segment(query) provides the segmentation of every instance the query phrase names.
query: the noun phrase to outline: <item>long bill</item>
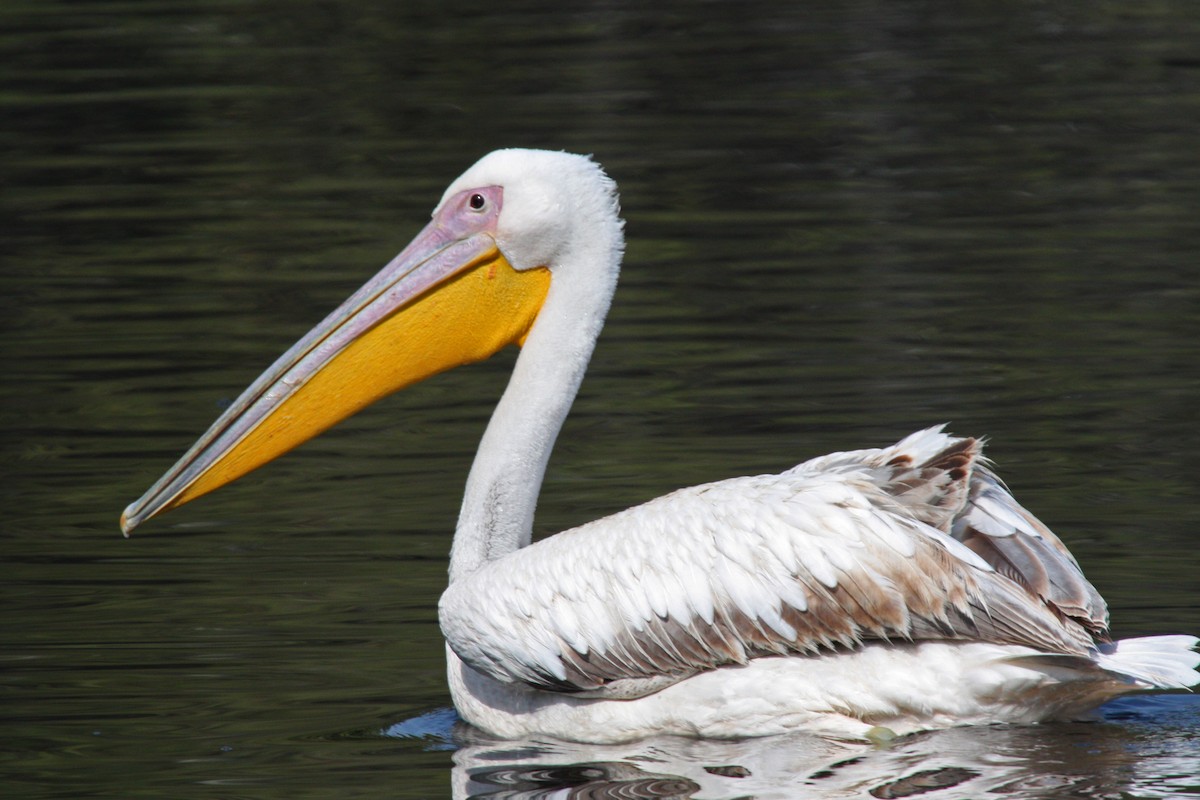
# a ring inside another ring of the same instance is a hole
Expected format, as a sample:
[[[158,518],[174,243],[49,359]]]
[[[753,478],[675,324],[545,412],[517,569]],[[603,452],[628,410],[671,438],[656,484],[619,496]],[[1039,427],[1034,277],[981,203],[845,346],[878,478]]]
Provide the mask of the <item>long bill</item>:
[[[491,187],[496,194],[494,207],[488,215],[473,215],[454,197],[406,249],[265,371],[167,473],[121,515],[121,528],[126,536],[143,521],[211,492],[280,456],[384,396],[450,368],[487,358],[509,343],[522,344],[546,296],[551,278],[545,267],[518,271],[509,264],[492,237],[500,200],[498,187]]]

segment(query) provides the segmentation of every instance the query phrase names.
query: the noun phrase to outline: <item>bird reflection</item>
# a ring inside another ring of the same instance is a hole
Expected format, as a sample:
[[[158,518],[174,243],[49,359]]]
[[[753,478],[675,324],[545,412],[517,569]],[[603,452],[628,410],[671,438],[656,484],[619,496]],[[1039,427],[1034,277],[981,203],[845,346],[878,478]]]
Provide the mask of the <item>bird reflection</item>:
[[[598,762],[553,766],[519,766],[485,767],[473,770],[468,775],[467,796],[473,798],[529,798],[586,798],[597,800],[612,798],[693,798],[702,788],[698,783],[679,776],[650,773],[635,765],[622,762]]]
[[[883,798],[920,797],[943,800],[998,795],[1008,798],[1040,798],[1061,793],[1109,796],[1115,776],[1133,777],[1137,759],[1121,729],[1103,725],[1062,724],[1034,728],[1020,727],[960,728],[905,737],[887,746],[846,745],[803,735],[739,741],[704,741],[662,738],[627,746],[591,746],[552,742],[527,743],[519,749],[511,742],[474,741],[455,752],[452,781],[455,798],[556,798],[706,798]],[[1096,763],[1105,765],[1098,776]]]
[[[623,798],[692,798],[710,800],[745,798],[919,798],[934,800],[996,796],[1011,800],[1053,797],[1195,796],[1200,786],[1190,776],[1200,775],[1200,753],[1195,732],[1200,698],[1188,695],[1163,695],[1118,701],[1103,708],[1103,722],[954,728],[902,737],[880,746],[849,743],[801,734],[732,741],[658,737],[622,745],[591,745],[532,739],[506,741],[492,738],[458,721],[452,709],[445,709],[390,726],[384,735],[422,742],[426,749],[453,749],[452,786],[456,800],[471,798]]]

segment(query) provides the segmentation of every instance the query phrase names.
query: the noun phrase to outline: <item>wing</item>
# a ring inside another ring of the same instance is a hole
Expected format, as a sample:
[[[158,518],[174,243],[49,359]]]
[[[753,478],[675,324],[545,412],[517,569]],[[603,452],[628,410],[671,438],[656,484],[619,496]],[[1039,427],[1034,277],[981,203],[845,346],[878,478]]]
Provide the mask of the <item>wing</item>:
[[[634,697],[651,693],[698,672],[769,655],[804,654],[857,646],[867,640],[963,639],[1028,645],[1048,653],[1087,654],[1105,627],[1104,605],[1059,540],[1016,503],[980,461],[980,443],[931,430],[916,433],[891,448],[833,454],[776,475],[741,478],[686,489],[552,537],[490,563],[447,589],[440,604],[441,624],[449,644],[463,661],[498,680],[602,697]]]

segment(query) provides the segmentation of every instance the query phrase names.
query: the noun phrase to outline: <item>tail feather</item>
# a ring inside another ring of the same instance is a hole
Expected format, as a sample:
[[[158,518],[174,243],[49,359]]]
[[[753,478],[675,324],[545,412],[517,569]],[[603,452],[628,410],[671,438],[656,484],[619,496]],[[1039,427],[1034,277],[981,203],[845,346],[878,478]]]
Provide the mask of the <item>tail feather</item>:
[[[1095,662],[1105,671],[1129,678],[1150,688],[1173,689],[1187,688],[1200,684],[1200,673],[1196,669],[1200,664],[1200,653],[1195,650],[1200,641],[1197,637],[1186,635],[1165,635],[1121,640],[1102,646]]]

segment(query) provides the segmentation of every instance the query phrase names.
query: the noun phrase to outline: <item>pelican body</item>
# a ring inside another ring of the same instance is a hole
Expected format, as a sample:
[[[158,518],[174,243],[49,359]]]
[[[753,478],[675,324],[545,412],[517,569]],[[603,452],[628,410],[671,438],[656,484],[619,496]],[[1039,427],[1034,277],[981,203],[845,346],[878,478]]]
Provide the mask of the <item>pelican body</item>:
[[[470,470],[451,550],[448,587],[439,604],[453,702],[463,720],[501,737],[550,736],[573,741],[616,742],[660,734],[741,738],[802,730],[851,739],[953,725],[1072,718],[1121,693],[1154,688],[1182,688],[1200,683],[1196,637],[1180,635],[1111,641],[1106,605],[1061,541],[1015,500],[989,468],[977,439],[954,437],[934,427],[887,447],[826,455],[775,475],[736,478],[686,489],[531,544],[533,515],[549,454],[580,385],[615,289],[625,242],[615,185],[589,158],[563,153],[507,149],[485,156],[447,189],[429,224],[404,251],[270,367],[121,519],[125,533],[152,516],[201,496],[269,461],[385,395],[513,344],[522,348]]]

